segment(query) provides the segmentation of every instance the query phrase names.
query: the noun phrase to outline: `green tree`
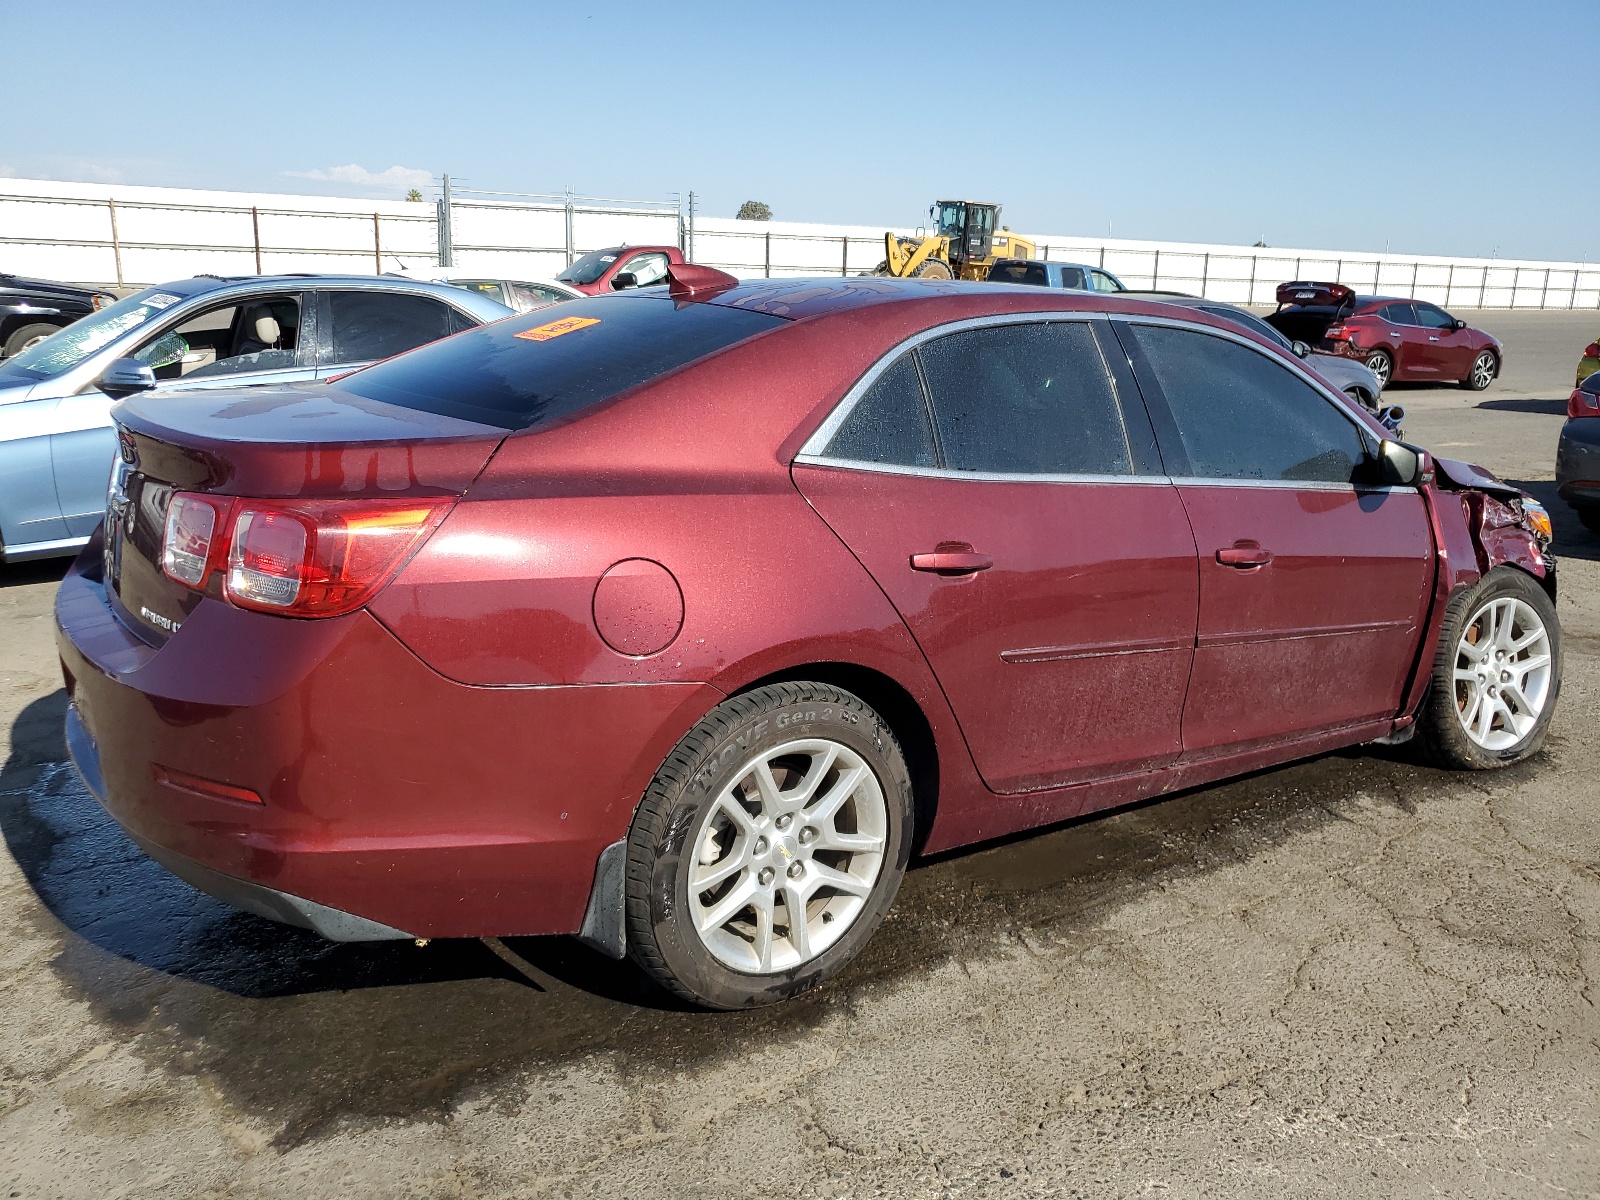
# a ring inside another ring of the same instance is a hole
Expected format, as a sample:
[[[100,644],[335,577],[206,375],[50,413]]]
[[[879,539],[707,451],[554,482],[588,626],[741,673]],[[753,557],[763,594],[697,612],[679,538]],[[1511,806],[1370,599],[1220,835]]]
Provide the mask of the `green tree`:
[[[754,200],[748,200],[741,205],[736,215],[736,219],[758,221],[767,221],[772,219],[772,211],[770,206],[766,203]]]
[[[415,188],[411,188],[406,194],[405,200],[412,202],[421,202],[423,198],[421,192]]]

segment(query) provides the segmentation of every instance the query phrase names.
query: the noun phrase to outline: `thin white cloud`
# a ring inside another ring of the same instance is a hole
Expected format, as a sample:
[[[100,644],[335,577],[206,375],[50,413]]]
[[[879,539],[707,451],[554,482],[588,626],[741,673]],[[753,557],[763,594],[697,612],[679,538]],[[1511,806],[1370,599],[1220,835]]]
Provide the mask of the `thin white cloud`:
[[[396,165],[379,172],[373,172],[357,164],[348,164],[325,169],[284,172],[288,176],[352,185],[367,188],[397,189],[422,188],[432,183],[432,173],[427,170]]]

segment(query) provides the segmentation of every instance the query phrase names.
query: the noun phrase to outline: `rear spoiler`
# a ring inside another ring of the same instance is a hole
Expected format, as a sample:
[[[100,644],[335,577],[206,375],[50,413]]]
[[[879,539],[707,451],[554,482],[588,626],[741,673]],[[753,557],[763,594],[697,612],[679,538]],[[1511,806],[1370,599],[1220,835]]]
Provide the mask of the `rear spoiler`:
[[[1354,308],[1355,294],[1351,288],[1336,283],[1301,281],[1282,283],[1276,290],[1276,300],[1280,309],[1291,305],[1305,308],[1332,309],[1341,314]]]

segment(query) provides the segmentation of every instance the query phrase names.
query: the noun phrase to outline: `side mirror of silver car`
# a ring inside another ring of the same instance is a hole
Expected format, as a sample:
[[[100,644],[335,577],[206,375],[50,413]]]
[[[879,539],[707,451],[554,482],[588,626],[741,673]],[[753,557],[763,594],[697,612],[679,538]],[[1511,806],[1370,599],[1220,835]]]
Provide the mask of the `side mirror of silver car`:
[[[1303,341],[1299,340],[1294,340],[1291,345],[1291,350],[1297,358],[1304,359],[1310,355],[1311,349],[1309,345]]]
[[[1428,473],[1425,451],[1398,441],[1384,440],[1378,445],[1378,465],[1381,484],[1388,486],[1414,487],[1426,482]]]
[[[97,381],[98,388],[108,395],[119,398],[136,392],[155,388],[156,381],[152,367],[134,358],[123,358],[113,361]]]

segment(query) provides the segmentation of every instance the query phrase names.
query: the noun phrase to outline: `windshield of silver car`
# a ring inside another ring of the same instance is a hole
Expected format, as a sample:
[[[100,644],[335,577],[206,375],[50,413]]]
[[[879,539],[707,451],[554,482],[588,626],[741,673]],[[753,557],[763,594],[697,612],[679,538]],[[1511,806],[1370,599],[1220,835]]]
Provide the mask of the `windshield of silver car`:
[[[64,328],[18,355],[0,362],[0,382],[29,382],[52,378],[74,367],[124,334],[146,323],[180,301],[183,297],[157,289],[149,289],[90,315]]]

